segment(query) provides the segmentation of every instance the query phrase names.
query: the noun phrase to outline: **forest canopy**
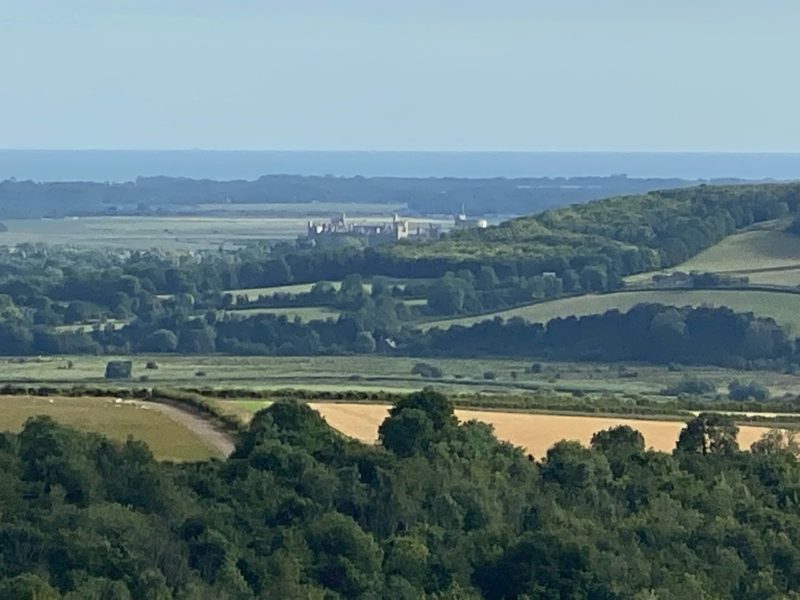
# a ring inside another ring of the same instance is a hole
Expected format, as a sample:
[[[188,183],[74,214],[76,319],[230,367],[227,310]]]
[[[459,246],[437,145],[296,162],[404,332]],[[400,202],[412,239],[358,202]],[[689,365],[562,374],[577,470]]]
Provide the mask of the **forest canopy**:
[[[428,389],[399,400],[380,429],[380,443],[373,448],[341,437],[308,407],[291,400],[279,401],[256,415],[229,460],[179,465],[157,463],[141,442],[114,443],[98,435],[79,434],[42,417],[29,420],[20,434],[0,436],[0,511],[0,599],[39,598],[187,599],[306,598],[417,599],[630,598],[725,597],[754,600],[788,598],[800,585],[800,518],[797,513],[799,469],[797,444],[782,434],[769,434],[748,452],[737,447],[737,428],[728,416],[703,413],[686,425],[672,454],[649,451],[640,433],[624,426],[597,433],[588,448],[565,440],[535,462],[520,449],[496,440],[489,426],[477,422],[457,423],[449,399]]]

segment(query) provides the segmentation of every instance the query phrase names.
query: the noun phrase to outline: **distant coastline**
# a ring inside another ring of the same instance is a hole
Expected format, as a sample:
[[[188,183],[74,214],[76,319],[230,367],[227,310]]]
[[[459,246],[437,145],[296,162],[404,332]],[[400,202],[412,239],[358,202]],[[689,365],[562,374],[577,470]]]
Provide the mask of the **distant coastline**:
[[[5,180],[122,182],[133,180],[140,176],[166,176],[222,180],[253,179],[269,174],[387,177],[433,177],[488,178],[607,176],[617,174],[638,178],[678,178],[696,180],[709,180],[725,178],[787,180],[800,179],[800,154],[777,153],[625,152],[497,152],[281,151],[218,151],[196,150],[151,151],[110,150],[0,150],[0,181]]]

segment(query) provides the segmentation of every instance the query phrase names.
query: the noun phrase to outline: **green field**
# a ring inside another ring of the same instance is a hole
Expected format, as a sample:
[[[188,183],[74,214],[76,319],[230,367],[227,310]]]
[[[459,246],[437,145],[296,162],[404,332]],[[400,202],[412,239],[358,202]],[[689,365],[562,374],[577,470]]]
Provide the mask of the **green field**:
[[[84,323],[65,325],[55,327],[56,331],[61,332],[77,332],[75,331],[91,332],[97,329],[105,329],[112,326],[115,330],[120,329],[130,323],[131,320],[107,319],[102,321],[93,321]]]
[[[692,305],[727,306],[738,312],[752,312],[756,315],[773,318],[780,323],[793,327],[795,331],[800,331],[800,294],[751,290],[720,290],[669,290],[624,292],[578,296],[533,304],[489,314],[429,322],[422,326],[426,329],[459,325],[468,326],[478,322],[499,317],[505,319],[520,317],[532,322],[546,322],[552,318],[603,313],[613,308],[625,312],[639,303],[658,303],[677,306]]]
[[[740,273],[744,276],[748,277],[750,284],[780,285],[783,286],[796,287],[800,286],[800,267],[788,267],[786,268],[780,268],[758,271],[749,271]]]
[[[794,286],[800,284],[800,236],[783,232],[789,223],[783,220],[759,224],[749,229],[729,236],[710,248],[700,253],[683,263],[660,273],[678,271],[689,272],[693,271],[738,274],[749,276],[751,283],[759,283]],[[649,281],[655,273],[643,273],[627,278],[627,282]]]
[[[230,294],[235,297],[240,296],[245,296],[248,300],[253,301],[263,296],[272,296],[278,294],[287,294],[294,295],[309,292],[316,283],[304,283],[279,286],[252,288],[244,288],[225,290],[222,294]],[[341,287],[342,281],[328,281],[337,292]],[[372,293],[372,284],[369,282],[363,282],[363,289],[368,293]],[[396,281],[392,281],[392,285],[402,289],[406,284],[401,280]]]
[[[209,387],[221,389],[233,388],[267,390],[292,388],[316,391],[366,391],[411,392],[430,384],[447,392],[498,394],[527,392],[538,389],[561,391],[580,391],[592,394],[615,393],[631,393],[654,396],[689,374],[715,382],[722,393],[732,379],[742,378],[742,372],[719,368],[688,368],[674,372],[660,366],[628,364],[626,371],[620,372],[619,365],[538,361],[542,366],[541,374],[526,372],[532,361],[523,359],[438,359],[382,356],[302,357],[202,356],[152,355],[134,357],[134,379],[128,382],[103,380],[106,362],[114,357],[77,356],[32,358],[22,362],[9,360],[0,364],[0,383],[60,386],[85,386]],[[800,377],[776,372],[759,372],[751,376],[768,387],[773,395],[800,394]],[[440,379],[425,379],[410,372],[414,364],[421,361],[430,363],[442,369],[444,376]],[[148,360],[155,360],[160,368],[153,370],[144,368]],[[494,373],[495,380],[484,379],[484,373]],[[72,361],[73,368],[67,369],[68,361]],[[146,376],[148,381],[139,381],[140,376]]]
[[[245,296],[248,300],[253,301],[263,296],[272,296],[278,294],[286,294],[295,295],[309,292],[315,284],[311,283],[297,284],[279,286],[255,288],[245,288],[225,290],[222,294],[230,294],[235,297],[240,296]],[[329,282],[337,290],[342,286],[340,281]]]
[[[800,236],[783,232],[776,224],[776,228],[753,229],[730,236],[714,246],[702,252],[675,269],[689,272],[693,270],[713,272],[745,272],[752,269],[775,268],[791,266],[800,266]]]
[[[200,438],[156,408],[132,402],[117,402],[109,398],[84,398],[9,396],[0,396],[0,431],[19,431],[28,418],[38,415],[47,415],[61,423],[83,431],[100,433],[119,441],[125,441],[129,436],[147,443],[155,456],[160,459],[183,461],[206,460],[215,454]]]

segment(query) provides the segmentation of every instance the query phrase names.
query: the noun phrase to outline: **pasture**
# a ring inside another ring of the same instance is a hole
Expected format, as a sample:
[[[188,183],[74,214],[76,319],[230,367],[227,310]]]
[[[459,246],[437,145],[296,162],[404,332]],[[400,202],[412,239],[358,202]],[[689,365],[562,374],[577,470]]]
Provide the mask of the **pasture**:
[[[116,402],[110,398],[4,396],[0,396],[0,430],[18,432],[28,418],[39,415],[46,415],[63,424],[82,431],[99,433],[118,441],[125,441],[129,436],[147,443],[156,458],[163,460],[184,461],[205,460],[214,455],[208,445],[196,435],[153,405],[147,405],[136,402]]]
[[[741,372],[715,367],[688,367],[673,372],[662,366],[534,361],[540,366],[540,373],[529,372],[532,359],[475,358],[453,359],[377,356],[288,356],[274,357],[252,356],[139,355],[127,358],[133,360],[133,379],[126,381],[107,381],[103,377],[107,361],[127,357],[61,356],[0,360],[0,383],[58,386],[167,387],[200,387],[269,390],[289,388],[316,391],[383,391],[405,393],[430,385],[449,393],[478,393],[491,396],[545,390],[560,392],[578,391],[592,395],[611,393],[659,397],[662,390],[690,375],[715,382],[720,393],[725,392],[730,380],[744,377]],[[800,394],[800,377],[779,372],[766,371],[751,374],[770,389],[771,395]],[[412,374],[412,367],[419,362],[427,362],[441,369],[444,377],[437,379],[425,378]],[[146,369],[147,361],[155,361],[158,369]],[[483,378],[489,372],[495,379]]]
[[[751,284],[756,284],[777,285],[795,287],[800,286],[800,267],[789,267],[787,268],[780,268],[764,270],[752,270],[740,273],[744,276],[747,276]]]
[[[505,320],[518,316],[532,322],[545,322],[558,317],[578,316],[603,313],[614,308],[624,312],[641,303],[657,303],[675,306],[726,306],[738,312],[750,312],[763,317],[772,317],[778,322],[800,331],[800,294],[752,290],[662,290],[621,292],[606,294],[595,294],[572,297],[537,303],[493,313],[467,317],[426,322],[420,327],[427,329],[435,327],[444,328],[456,325],[468,326],[478,322],[500,317]]]
[[[745,272],[751,269],[776,268],[795,266],[800,266],[800,236],[783,232],[776,228],[765,228],[753,229],[729,236],[714,246],[700,253],[674,269],[688,272],[693,270],[712,272]]]

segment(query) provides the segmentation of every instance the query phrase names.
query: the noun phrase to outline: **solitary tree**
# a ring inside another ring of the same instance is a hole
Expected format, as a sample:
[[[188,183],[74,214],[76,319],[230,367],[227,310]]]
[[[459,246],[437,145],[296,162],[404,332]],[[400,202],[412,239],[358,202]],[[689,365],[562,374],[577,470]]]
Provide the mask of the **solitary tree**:
[[[680,434],[676,447],[677,452],[709,454],[731,454],[739,450],[737,439],[738,429],[731,417],[715,413],[703,413],[690,421]]]

